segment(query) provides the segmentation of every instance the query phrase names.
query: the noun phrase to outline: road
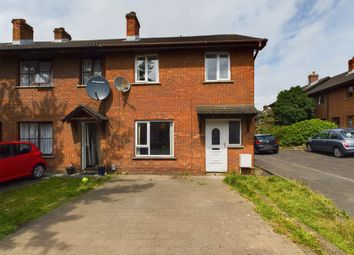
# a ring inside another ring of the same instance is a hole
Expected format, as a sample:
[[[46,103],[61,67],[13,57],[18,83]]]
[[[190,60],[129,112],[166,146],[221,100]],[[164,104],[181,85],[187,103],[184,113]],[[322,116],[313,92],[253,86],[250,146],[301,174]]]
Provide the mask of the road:
[[[354,157],[347,157],[338,159],[330,155],[317,153],[312,153],[301,151],[280,150],[279,154],[268,154],[256,155],[255,160],[256,165],[277,175],[302,181],[310,186],[314,190],[321,193],[332,200],[338,207],[347,211],[350,215],[354,216]]]

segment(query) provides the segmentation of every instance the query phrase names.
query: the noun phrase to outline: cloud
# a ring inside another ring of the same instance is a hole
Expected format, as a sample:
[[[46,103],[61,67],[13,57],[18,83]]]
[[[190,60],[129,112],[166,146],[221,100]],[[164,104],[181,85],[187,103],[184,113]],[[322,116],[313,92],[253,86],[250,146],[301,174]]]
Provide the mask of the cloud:
[[[0,20],[0,42],[11,41],[12,35],[12,28],[11,23],[12,18],[24,18],[35,28],[35,40],[52,40],[54,27],[63,26],[76,39],[123,38],[125,33],[125,24],[124,15],[133,10],[137,12],[141,25],[141,36],[146,37],[211,34],[234,33],[269,38],[268,46],[258,56],[256,62],[256,94],[255,101],[258,108],[273,101],[280,90],[285,89],[297,84],[304,85],[308,74],[315,69],[321,76],[332,75],[345,71],[348,58],[353,57],[354,25],[354,17],[352,13],[354,9],[354,1],[350,0],[271,0],[267,1],[247,0],[181,0],[177,1],[155,0],[144,1],[138,0],[73,0],[69,1],[53,0],[49,1],[37,0],[0,0],[1,11]]]

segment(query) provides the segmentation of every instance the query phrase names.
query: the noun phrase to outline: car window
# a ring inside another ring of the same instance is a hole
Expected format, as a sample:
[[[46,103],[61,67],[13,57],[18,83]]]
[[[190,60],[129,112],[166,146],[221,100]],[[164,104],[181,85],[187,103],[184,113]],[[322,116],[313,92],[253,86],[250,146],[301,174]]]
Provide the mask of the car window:
[[[330,132],[329,135],[329,139],[339,139],[339,137],[337,133],[335,132]]]
[[[14,144],[13,147],[13,152],[14,156],[26,154],[30,153],[32,150],[32,146],[28,144]]]
[[[6,158],[11,156],[11,145],[7,144],[3,145],[0,145],[0,159]]]
[[[256,139],[260,141],[261,142],[265,142],[274,141],[275,139],[273,136],[269,135],[265,135],[261,136],[256,136]]]
[[[345,129],[347,130],[342,130],[341,133],[345,138],[354,138],[354,129]]]
[[[324,132],[320,132],[318,136],[318,138],[323,139],[328,139],[328,134],[329,136],[328,131],[322,131]]]

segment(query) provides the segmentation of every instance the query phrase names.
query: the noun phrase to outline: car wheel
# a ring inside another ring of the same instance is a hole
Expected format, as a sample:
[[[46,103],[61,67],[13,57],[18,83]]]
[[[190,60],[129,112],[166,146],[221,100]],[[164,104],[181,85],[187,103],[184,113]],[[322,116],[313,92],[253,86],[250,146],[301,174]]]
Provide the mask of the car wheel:
[[[255,154],[259,154],[259,152],[256,148],[254,151]]]
[[[313,151],[311,146],[312,145],[308,144],[306,145],[306,149],[308,152],[312,152]]]
[[[40,178],[44,176],[45,168],[45,166],[41,164],[36,165],[33,169],[32,173],[32,177],[36,179]]]
[[[273,150],[274,154],[278,154],[279,150],[274,150],[274,152]]]
[[[334,156],[338,158],[340,158],[344,156],[343,152],[342,151],[339,147],[335,147],[333,151]]]

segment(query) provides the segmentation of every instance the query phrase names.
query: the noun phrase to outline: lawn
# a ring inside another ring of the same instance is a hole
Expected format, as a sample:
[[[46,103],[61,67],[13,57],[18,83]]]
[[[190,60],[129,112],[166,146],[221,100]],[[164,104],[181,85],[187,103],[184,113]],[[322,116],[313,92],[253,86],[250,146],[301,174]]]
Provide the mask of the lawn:
[[[5,192],[0,194],[0,240],[6,235],[15,231],[22,225],[47,213],[76,197],[102,184],[109,177],[99,178],[100,179],[91,177],[87,183],[83,184],[80,178],[70,178],[52,177],[54,178],[44,179],[36,183]]]
[[[329,200],[323,196],[310,190],[307,186],[298,182],[275,176],[244,176],[230,175],[225,178],[225,183],[229,184],[244,196],[254,202],[256,206],[256,211],[265,219],[269,221],[275,231],[286,235],[295,242],[300,244],[310,249],[318,254],[327,254],[323,244],[324,239],[348,254],[354,255],[354,219],[348,216],[344,211],[339,209]]]

